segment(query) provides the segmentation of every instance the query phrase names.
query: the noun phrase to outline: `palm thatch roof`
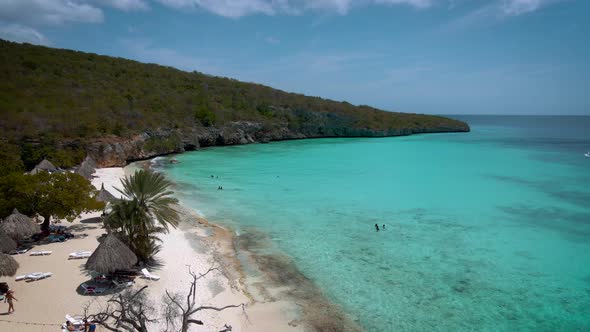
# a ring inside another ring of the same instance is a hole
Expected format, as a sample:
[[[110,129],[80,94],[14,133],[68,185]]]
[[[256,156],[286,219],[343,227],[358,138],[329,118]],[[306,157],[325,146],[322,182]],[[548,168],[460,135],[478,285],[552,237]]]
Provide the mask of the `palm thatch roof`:
[[[115,235],[111,234],[106,237],[89,258],[86,264],[86,269],[105,274],[109,274],[121,270],[129,269],[136,264],[138,260],[135,254],[122,242],[115,236]]]
[[[75,173],[76,173],[82,176],[87,179],[91,179],[96,169],[97,163],[92,159],[88,155],[76,170]]]
[[[58,170],[53,164],[46,159],[45,159],[39,163],[35,168],[48,171],[50,172],[54,172]]]
[[[0,253],[5,253],[7,254],[11,252],[16,249],[17,245],[16,242],[7,235],[4,232],[0,231]]]
[[[15,240],[19,240],[27,238],[34,234],[39,232],[39,227],[32,219],[25,215],[18,212],[19,211],[15,208],[12,213],[12,214],[5,218],[0,224],[0,230],[11,238]]]
[[[98,201],[105,202],[113,202],[117,200],[115,196],[113,195],[108,191],[104,188],[104,182],[101,186],[100,192],[99,193],[96,198]]]
[[[12,256],[4,254],[0,254],[0,276],[13,276],[17,273],[16,272],[19,267],[18,263]]]

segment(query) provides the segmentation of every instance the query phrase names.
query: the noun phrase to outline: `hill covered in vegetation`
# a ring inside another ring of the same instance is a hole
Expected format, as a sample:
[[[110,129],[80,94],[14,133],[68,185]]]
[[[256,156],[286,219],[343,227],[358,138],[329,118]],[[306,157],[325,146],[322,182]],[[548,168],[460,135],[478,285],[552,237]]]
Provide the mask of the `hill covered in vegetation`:
[[[286,92],[261,85],[193,72],[186,72],[174,68],[88,53],[15,43],[0,40],[0,140],[0,158],[15,167],[30,168],[45,157],[63,167],[73,166],[89,154],[102,166],[122,165],[128,161],[215,145],[243,144],[276,140],[321,137],[383,136],[407,135],[415,133],[469,131],[468,125],[462,122],[437,116],[387,112],[367,106],[355,106],[351,104]]]

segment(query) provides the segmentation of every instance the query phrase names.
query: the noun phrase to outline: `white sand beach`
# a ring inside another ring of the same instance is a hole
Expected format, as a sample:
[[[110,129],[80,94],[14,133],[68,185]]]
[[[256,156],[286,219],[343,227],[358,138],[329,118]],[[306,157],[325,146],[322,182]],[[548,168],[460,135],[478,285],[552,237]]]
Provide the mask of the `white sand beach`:
[[[162,236],[162,250],[157,256],[160,266],[150,271],[162,278],[158,282],[137,278],[134,287],[138,289],[146,284],[150,300],[159,308],[166,290],[172,293],[179,293],[185,296],[190,286],[189,266],[194,273],[202,273],[213,267],[219,268],[199,281],[197,291],[198,304],[204,305],[223,306],[233,304],[244,304],[244,308],[233,308],[220,312],[208,310],[200,312],[193,317],[203,321],[205,325],[190,329],[196,331],[221,331],[225,324],[232,325],[233,332],[240,331],[303,331],[302,325],[297,326],[297,309],[295,305],[284,302],[264,302],[248,293],[243,283],[243,278],[236,263],[236,255],[233,249],[231,234],[219,227],[208,223],[190,211],[181,207],[183,221],[179,227]],[[92,303],[91,308],[95,308],[111,296],[107,295],[98,296],[80,295],[77,291],[79,285],[91,279],[84,267],[86,259],[68,260],[69,253],[82,250],[93,251],[100,243],[96,240],[105,232],[98,218],[102,212],[94,212],[82,216],[72,223],[61,221],[76,235],[88,234],[65,242],[35,246],[32,250],[52,250],[52,255],[32,256],[28,253],[12,256],[21,264],[16,276],[36,272],[52,272],[52,277],[34,282],[18,281],[14,278],[2,277],[0,282],[8,282],[17,300],[14,314],[5,314],[8,304],[0,303],[0,331],[59,331],[66,314],[82,316],[85,304]],[[97,189],[104,183],[106,189],[116,196],[121,195],[114,189],[120,187],[120,179],[126,175],[123,168],[98,169],[92,182]],[[163,327],[156,324],[150,331],[161,331]],[[99,326],[98,331],[107,331]]]

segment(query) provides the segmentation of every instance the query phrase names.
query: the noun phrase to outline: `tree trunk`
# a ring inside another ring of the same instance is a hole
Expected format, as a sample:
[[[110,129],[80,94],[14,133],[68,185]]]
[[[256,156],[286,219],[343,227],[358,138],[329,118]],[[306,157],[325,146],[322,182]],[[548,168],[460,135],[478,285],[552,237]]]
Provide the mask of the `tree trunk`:
[[[44,220],[41,226],[41,230],[43,231],[47,231],[49,230],[50,222],[50,215],[46,215],[48,216],[43,216],[44,218]]]

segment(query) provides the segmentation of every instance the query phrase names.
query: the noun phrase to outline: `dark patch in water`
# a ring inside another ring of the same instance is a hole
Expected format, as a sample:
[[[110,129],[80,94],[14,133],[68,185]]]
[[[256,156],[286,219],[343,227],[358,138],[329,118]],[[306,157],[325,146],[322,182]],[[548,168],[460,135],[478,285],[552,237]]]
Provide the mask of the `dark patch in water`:
[[[555,207],[544,208],[542,207],[534,207],[527,205],[519,205],[515,206],[498,206],[497,208],[505,213],[514,217],[515,221],[521,222],[547,228],[567,234],[570,238],[586,242],[590,234],[590,213],[572,212],[571,211]]]
[[[314,282],[301,273],[289,257],[279,254],[260,254],[270,247],[268,238],[261,232],[253,231],[236,236],[236,245],[239,250],[244,250],[253,253],[252,257],[259,270],[263,272],[269,285],[278,288],[288,288],[283,294],[301,306],[303,313],[302,319],[312,331],[325,332],[355,332],[363,330],[347,316],[341,308],[328,300]]]
[[[551,197],[561,200],[573,205],[576,205],[583,208],[588,208],[590,205],[590,192],[586,192],[565,190],[560,190],[555,188],[560,188],[560,184],[547,181],[535,181],[518,177],[499,175],[486,175],[490,178],[501,181],[529,187],[535,190],[540,191]]]

